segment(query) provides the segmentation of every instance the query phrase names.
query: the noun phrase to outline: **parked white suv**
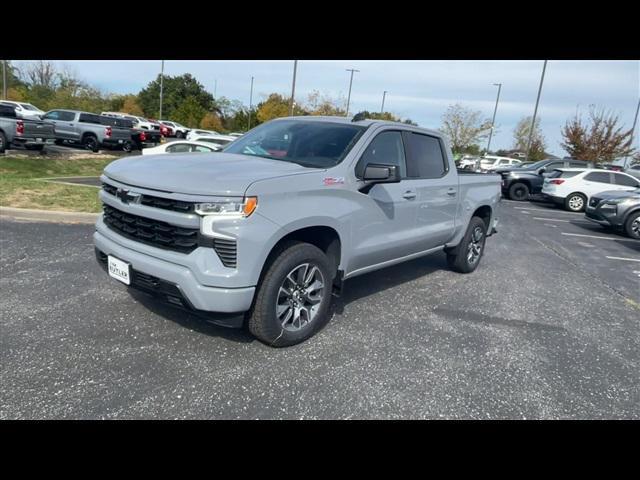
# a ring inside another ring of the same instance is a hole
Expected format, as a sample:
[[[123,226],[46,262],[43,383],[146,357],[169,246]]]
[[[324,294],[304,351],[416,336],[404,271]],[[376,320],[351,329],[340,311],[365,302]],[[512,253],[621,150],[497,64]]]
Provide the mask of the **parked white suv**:
[[[219,135],[219,133],[214,131],[201,129],[193,129],[188,132],[186,139],[189,140],[195,140],[195,138],[199,137],[208,136]]]
[[[158,130],[160,129],[159,125],[155,125],[145,118],[137,116],[124,113],[116,112],[102,112],[101,115],[116,118],[120,118],[128,120],[134,122],[134,128],[146,130]]]
[[[171,128],[173,131],[173,135],[177,138],[186,138],[188,133],[190,129],[176,122],[164,120],[159,120],[160,123]]]
[[[567,168],[554,170],[544,179],[542,194],[556,203],[562,205],[568,210],[574,212],[580,212],[584,210],[591,196],[604,191],[632,191],[640,186],[640,181],[632,176],[622,172],[616,172],[608,170],[596,169]]]
[[[480,159],[480,171],[490,171],[494,170],[498,168],[507,167],[513,167],[521,164],[523,162],[521,160],[505,157],[494,156],[488,155]]]
[[[238,137],[234,137],[225,135],[206,135],[202,136],[192,136],[191,141],[208,143],[218,145],[222,147],[236,140]]]
[[[6,100],[0,101],[0,105],[3,105],[13,107],[18,118],[28,119],[35,120],[40,120],[42,116],[46,113],[33,105],[28,103],[22,102],[18,102]]]

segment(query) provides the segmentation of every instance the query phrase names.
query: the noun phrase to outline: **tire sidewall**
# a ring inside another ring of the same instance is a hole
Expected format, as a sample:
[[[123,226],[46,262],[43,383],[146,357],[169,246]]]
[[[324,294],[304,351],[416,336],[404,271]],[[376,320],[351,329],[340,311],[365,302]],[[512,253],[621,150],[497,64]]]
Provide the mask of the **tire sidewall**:
[[[467,230],[458,250],[455,260],[452,259],[456,269],[462,273],[470,273],[476,270],[480,263],[484,254],[486,243],[487,226],[483,219],[479,217],[473,217],[470,222]],[[479,226],[482,228],[483,234],[480,256],[474,264],[470,264],[467,257],[468,247],[471,241],[471,237],[474,230]]]
[[[84,144],[87,149],[95,153],[99,151],[99,148],[98,143],[96,137],[90,135],[86,137],[85,136]]]
[[[5,134],[2,132],[0,132],[0,153],[4,153],[7,147],[7,143]]]
[[[128,141],[123,144],[122,148],[124,152],[129,153],[133,150],[133,143]]]
[[[328,258],[321,250],[311,244],[297,243],[283,250],[271,264],[259,287],[258,300],[253,310],[257,309],[262,323],[261,327],[262,335],[256,335],[255,329],[250,326],[250,330],[261,340],[276,346],[287,346],[297,344],[311,337],[327,323],[331,301],[333,274]],[[318,267],[323,275],[324,281],[323,299],[319,310],[314,320],[308,325],[297,331],[284,330],[276,316],[276,306],[278,291],[287,274],[297,266],[304,263],[309,263]]]

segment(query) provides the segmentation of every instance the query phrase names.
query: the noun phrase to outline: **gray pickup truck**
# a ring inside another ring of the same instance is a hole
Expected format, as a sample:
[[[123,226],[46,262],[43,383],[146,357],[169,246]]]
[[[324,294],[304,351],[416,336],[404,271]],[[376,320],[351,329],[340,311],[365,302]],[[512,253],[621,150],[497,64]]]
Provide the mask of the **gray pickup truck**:
[[[110,148],[132,144],[131,128],[118,127],[107,123],[104,117],[92,113],[79,111],[58,109],[49,111],[43,116],[43,120],[51,122],[55,125],[56,137],[56,143],[68,142],[82,145],[95,153],[101,148],[106,147]]]
[[[52,143],[55,139],[55,132],[54,125],[48,122],[36,120],[18,118],[14,108],[11,106],[0,105],[0,154],[4,153],[6,149],[16,146],[21,146],[28,149],[38,150],[42,150],[47,143]]]
[[[492,174],[462,174],[457,171],[448,145],[440,133],[400,123],[332,117],[298,117],[273,120],[259,126],[216,153],[167,154],[125,158],[112,163],[104,170],[100,195],[104,210],[97,222],[94,240],[97,260],[112,278],[156,296],[173,305],[200,312],[246,312],[245,316],[216,315],[213,321],[231,326],[246,325],[259,340],[274,346],[293,345],[310,337],[328,321],[332,294],[339,294],[344,281],[365,273],[443,250],[451,267],[463,273],[474,271],[484,251],[486,237],[495,232],[500,196],[500,176]]]

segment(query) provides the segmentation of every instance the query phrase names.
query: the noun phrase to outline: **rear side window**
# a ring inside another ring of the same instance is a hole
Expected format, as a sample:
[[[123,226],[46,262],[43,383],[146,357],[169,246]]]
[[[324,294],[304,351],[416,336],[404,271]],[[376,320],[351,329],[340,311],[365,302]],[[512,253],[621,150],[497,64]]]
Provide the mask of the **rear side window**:
[[[588,181],[602,183],[608,183],[608,184],[612,183],[609,172],[592,172],[585,176],[585,181]]]
[[[633,179],[628,176],[619,174],[613,174],[614,176],[615,183],[618,185],[633,187],[637,187],[639,184],[636,180]]]
[[[178,144],[170,146],[166,147],[166,152],[173,153],[187,152],[191,152],[192,150],[192,146],[188,144]]]
[[[405,132],[405,140],[407,144],[407,177],[412,178],[440,178],[447,172],[448,168],[439,138],[413,132]]]
[[[63,121],[73,121],[75,118],[75,113],[71,112],[61,111],[57,111],[57,117],[53,118],[55,119]]]
[[[358,178],[363,178],[365,166],[369,164],[381,164],[396,165],[399,169],[401,179],[407,176],[406,167],[405,154],[401,131],[386,131],[377,135],[368,146],[357,164],[355,173]]]
[[[79,122],[88,123],[103,124],[102,118],[98,115],[95,114],[81,113],[79,117]]]
[[[571,178],[583,172],[577,171],[569,171],[555,170],[549,174],[547,178]]]

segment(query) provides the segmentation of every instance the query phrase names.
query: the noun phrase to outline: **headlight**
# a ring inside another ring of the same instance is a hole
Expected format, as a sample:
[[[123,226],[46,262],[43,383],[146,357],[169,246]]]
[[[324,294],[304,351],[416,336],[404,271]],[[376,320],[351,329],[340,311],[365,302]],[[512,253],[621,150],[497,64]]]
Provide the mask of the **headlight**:
[[[200,215],[205,216],[213,215],[214,216],[224,216],[247,217],[251,215],[255,210],[257,206],[257,197],[246,197],[240,201],[227,201],[200,203],[195,205],[195,212]]]
[[[612,199],[606,200],[602,203],[612,205],[617,205],[625,202],[630,199],[627,198],[615,198],[617,199]]]

